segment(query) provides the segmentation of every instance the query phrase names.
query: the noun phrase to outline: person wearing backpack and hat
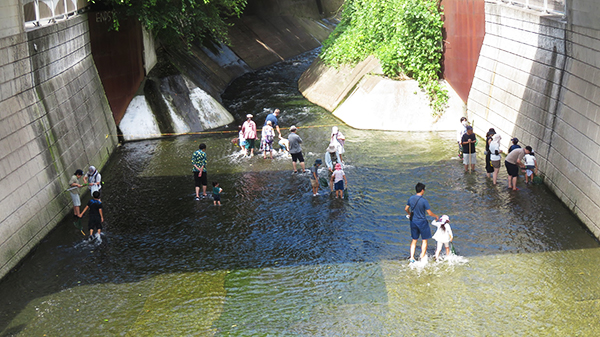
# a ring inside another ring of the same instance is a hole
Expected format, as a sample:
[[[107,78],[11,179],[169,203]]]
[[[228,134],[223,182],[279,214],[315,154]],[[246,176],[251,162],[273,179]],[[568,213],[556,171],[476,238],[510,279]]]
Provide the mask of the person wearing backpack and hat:
[[[341,159],[336,146],[332,144],[330,144],[327,149],[325,155],[325,163],[330,172],[333,172],[336,164],[341,163]]]
[[[316,159],[314,165],[310,168],[310,172],[311,174],[310,179],[313,195],[314,196],[318,196],[319,186],[318,170],[320,165],[322,165],[322,160],[320,159]]]
[[[84,183],[85,183],[89,185],[90,193],[93,195],[94,192],[98,191],[100,196],[101,194],[101,175],[94,166],[90,166],[88,172],[84,178]]]

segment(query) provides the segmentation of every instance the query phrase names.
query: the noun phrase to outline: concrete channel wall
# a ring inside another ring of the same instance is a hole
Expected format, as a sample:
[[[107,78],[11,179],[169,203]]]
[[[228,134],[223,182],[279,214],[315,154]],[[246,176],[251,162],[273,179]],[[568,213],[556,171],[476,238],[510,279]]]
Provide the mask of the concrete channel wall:
[[[19,0],[11,0],[0,5],[0,22],[7,24],[3,21],[5,13],[18,13],[17,19],[11,21],[11,27],[0,26],[0,278],[8,272],[60,221],[71,212],[72,206],[70,196],[66,190],[69,179],[76,169],[85,169],[90,165],[102,167],[116,146],[116,127],[101,83],[90,52],[87,15],[82,15],[28,32],[23,32],[22,5]]]
[[[600,15],[600,8],[592,0],[574,0],[569,3],[569,11],[566,18],[550,16],[493,2],[486,3],[486,33],[468,103],[468,113],[477,134],[482,135],[492,126],[503,135],[503,146],[507,147],[510,137],[518,137],[523,145],[529,145],[533,147],[546,183],[567,206],[575,213],[596,236],[600,238],[600,222],[596,219],[600,209],[600,27],[597,19]]]

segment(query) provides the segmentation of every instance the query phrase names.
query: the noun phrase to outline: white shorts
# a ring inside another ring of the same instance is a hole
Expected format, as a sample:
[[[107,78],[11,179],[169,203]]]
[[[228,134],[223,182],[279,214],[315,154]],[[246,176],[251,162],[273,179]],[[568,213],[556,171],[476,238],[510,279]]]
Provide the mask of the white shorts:
[[[464,165],[468,165],[470,164],[472,165],[476,163],[476,153],[470,153],[472,154],[464,153],[463,154],[463,161]],[[469,158],[471,158],[470,161],[469,163]]]
[[[435,250],[439,251],[443,248],[444,244],[446,247],[449,247],[449,242],[443,242],[437,241],[437,249]]]
[[[81,206],[81,202],[79,194],[76,194],[70,193],[72,199],[73,205],[74,206]]]

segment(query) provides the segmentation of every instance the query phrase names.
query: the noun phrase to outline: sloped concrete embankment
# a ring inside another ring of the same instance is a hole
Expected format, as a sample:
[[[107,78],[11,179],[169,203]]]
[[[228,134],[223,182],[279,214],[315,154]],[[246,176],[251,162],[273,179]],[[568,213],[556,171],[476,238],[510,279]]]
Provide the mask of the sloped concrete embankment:
[[[564,22],[562,16],[555,17],[486,1],[486,33],[468,103],[468,114],[475,122],[475,129],[478,134],[483,134],[492,126],[503,135],[503,145],[507,147],[510,137],[517,136],[523,145],[533,146],[541,172],[545,175],[545,182],[568,207],[577,215],[596,236],[600,238],[600,224],[597,219],[600,209],[600,97],[600,25],[597,19],[600,15],[600,9],[593,0],[572,1],[568,22]]]
[[[465,115],[465,104],[454,90],[444,81],[444,85],[450,96],[448,107],[441,117],[434,117],[427,96],[419,87],[417,82],[413,80],[396,81],[383,76],[378,60],[370,57],[353,67],[344,66],[337,69],[327,66],[319,59],[315,60],[308,70],[302,75],[299,81],[299,90],[308,100],[325,108],[349,125],[355,128],[400,131],[430,131],[455,130],[461,116]]]
[[[341,1],[278,1],[262,0],[250,2],[243,18],[232,20],[233,25],[229,32],[231,46],[219,45],[207,46],[197,45],[193,46],[191,52],[170,48],[162,56],[158,66],[150,72],[138,95],[134,98],[119,126],[126,140],[142,139],[159,137],[166,133],[176,133],[197,132],[222,126],[233,122],[233,118],[220,103],[220,96],[231,81],[244,74],[300,54],[318,47],[334,28],[329,21],[321,19],[323,15],[331,13],[341,5]]]
[[[22,18],[16,20],[15,25],[17,33],[0,36],[1,93],[0,98],[0,278],[13,267],[62,219],[71,211],[71,199],[66,190],[69,179],[77,168],[86,169],[90,164],[101,168],[117,145],[116,127],[90,52],[87,16],[82,15],[63,22],[24,33]]]

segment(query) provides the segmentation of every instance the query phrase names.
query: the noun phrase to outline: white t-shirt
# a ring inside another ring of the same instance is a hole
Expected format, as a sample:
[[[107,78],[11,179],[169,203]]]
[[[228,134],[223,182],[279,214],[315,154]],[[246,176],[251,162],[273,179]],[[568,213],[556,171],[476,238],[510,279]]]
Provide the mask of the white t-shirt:
[[[490,160],[492,161],[496,161],[501,160],[501,158],[500,154],[496,155],[495,156],[495,151],[499,151],[499,143],[495,142],[491,142],[489,147],[490,153]]]
[[[457,130],[457,142],[460,143],[462,142],[462,136],[467,132],[466,127],[466,126],[461,123],[460,127]]]
[[[335,170],[332,175],[333,175],[334,179],[334,183],[336,183],[342,180],[345,174],[343,170]]]
[[[441,229],[442,222],[440,222],[433,220],[431,224],[439,228],[437,229],[436,233],[433,235],[433,239],[434,239],[438,242],[446,243],[450,242],[450,237],[453,236],[451,228],[449,223],[445,223],[445,230]]]
[[[536,162],[535,156],[534,156],[530,154],[525,154],[524,158],[524,162],[526,166],[535,166],[535,160]]]

